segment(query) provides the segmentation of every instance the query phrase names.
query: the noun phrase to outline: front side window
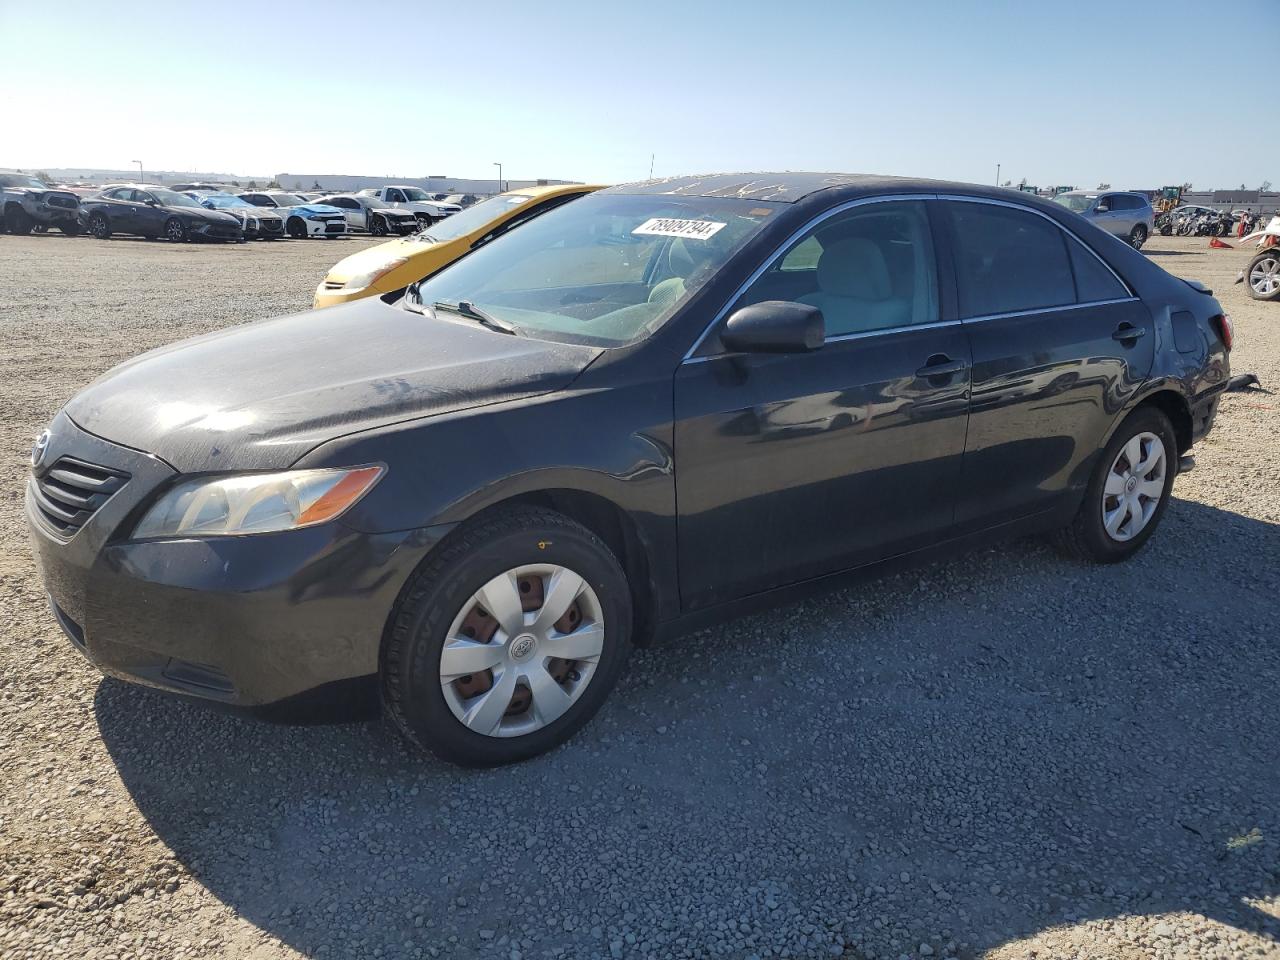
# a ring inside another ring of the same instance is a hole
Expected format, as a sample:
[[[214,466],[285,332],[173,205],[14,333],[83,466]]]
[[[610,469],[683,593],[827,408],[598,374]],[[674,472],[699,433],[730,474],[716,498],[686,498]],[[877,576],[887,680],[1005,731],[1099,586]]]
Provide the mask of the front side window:
[[[1072,272],[1063,232],[1048,219],[1028,211],[986,203],[951,201],[943,203],[951,223],[960,314],[964,318],[1016,312],[1074,304],[1076,299]]]
[[[400,198],[410,201],[429,201],[433,198],[428,195],[425,191],[419,188],[407,187],[403,189],[404,197]]]
[[[405,202],[404,194],[400,190],[394,189],[387,190],[387,202]]]
[[[799,239],[742,295],[735,308],[769,300],[789,300],[816,306],[822,311],[828,337],[928,323],[939,320],[935,263],[929,221],[923,201],[895,201],[862,205],[826,219]]]
[[[612,347],[639,340],[657,330],[741,248],[780,209],[777,203],[710,197],[597,193],[560,206],[499,237],[412,288],[405,302],[409,309],[425,309],[437,303],[456,307],[462,300],[529,336]]]

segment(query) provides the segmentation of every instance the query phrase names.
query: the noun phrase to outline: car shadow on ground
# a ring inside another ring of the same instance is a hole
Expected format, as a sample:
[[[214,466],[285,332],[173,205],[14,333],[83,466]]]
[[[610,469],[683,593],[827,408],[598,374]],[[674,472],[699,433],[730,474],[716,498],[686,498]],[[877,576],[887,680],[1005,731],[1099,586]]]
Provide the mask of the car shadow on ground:
[[[1280,609],[1280,526],[1179,499],[1150,547],[1127,564],[1102,568],[1061,560],[1038,541],[1024,541],[745,619],[662,648],[639,651],[600,717],[572,742],[537,761],[493,771],[463,771],[411,755],[383,722],[289,728],[227,716],[114,681],[102,681],[94,701],[101,734],[140,812],[198,881],[236,912],[305,955],[405,957],[430,944],[453,956],[490,956],[523,941],[525,955],[606,956],[628,929],[656,955],[715,952],[726,917],[764,944],[782,928],[813,928],[832,938],[831,955],[890,957],[954,939],[963,958],[1061,924],[1186,910],[1280,943],[1280,923],[1254,904],[1280,891],[1278,655],[1273,624]]]

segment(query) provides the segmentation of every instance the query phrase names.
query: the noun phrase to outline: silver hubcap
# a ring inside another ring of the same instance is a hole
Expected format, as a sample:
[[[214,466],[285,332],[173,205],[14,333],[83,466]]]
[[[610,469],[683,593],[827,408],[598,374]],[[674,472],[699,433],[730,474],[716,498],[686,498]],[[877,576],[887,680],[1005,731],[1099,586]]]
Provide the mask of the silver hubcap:
[[[1253,266],[1250,272],[1250,285],[1255,292],[1264,295],[1270,295],[1280,289],[1280,261],[1275,258],[1268,258],[1260,261]]]
[[[1151,520],[1163,495],[1167,471],[1167,457],[1163,442],[1155,434],[1144,432],[1134,436],[1121,449],[1112,465],[1105,482],[1102,500],[1102,521],[1107,534],[1115,541],[1128,541],[1140,533]]]
[[[439,675],[444,697],[454,716],[472,731],[495,738],[527,735],[557,720],[582,694],[593,677],[603,650],[605,625],[601,606],[593,589],[576,573],[558,565],[540,564],[517,567],[491,579],[469,599],[451,623],[441,654]]]

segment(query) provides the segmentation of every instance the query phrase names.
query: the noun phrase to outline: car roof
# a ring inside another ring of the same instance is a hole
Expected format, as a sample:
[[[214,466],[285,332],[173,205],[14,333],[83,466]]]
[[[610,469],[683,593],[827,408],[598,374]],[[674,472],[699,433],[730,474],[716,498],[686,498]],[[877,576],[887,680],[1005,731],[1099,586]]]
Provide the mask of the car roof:
[[[588,184],[558,184],[527,187],[507,191],[505,195],[523,196],[535,198],[553,197],[571,193],[590,192],[606,189],[608,185]],[[452,196],[467,196],[464,192]]]

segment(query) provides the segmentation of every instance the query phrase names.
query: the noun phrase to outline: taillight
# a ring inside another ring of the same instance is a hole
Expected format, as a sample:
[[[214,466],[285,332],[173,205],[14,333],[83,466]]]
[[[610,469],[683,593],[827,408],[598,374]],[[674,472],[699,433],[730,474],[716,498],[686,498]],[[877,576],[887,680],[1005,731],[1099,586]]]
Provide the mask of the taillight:
[[[1233,346],[1234,334],[1234,326],[1229,316],[1225,314],[1214,315],[1209,321],[1219,336],[1227,351],[1231,350]]]

